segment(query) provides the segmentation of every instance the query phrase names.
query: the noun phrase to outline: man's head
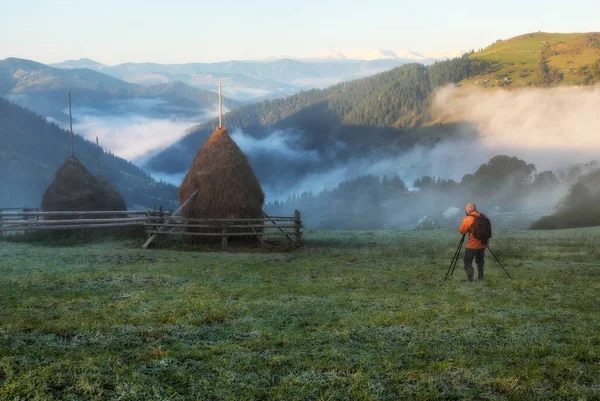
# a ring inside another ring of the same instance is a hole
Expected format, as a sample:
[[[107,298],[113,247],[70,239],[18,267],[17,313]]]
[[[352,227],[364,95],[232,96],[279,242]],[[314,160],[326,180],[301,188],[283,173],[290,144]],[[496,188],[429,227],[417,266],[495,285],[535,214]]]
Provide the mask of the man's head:
[[[473,203],[468,203],[465,210],[467,214],[471,214],[473,212],[477,210],[476,207],[477,206]]]

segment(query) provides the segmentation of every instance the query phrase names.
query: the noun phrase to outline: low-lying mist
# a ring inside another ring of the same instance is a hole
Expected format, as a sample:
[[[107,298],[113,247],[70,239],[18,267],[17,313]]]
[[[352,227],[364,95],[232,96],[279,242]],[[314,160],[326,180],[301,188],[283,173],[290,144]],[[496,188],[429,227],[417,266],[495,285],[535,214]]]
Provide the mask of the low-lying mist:
[[[575,88],[504,90],[489,91],[448,87],[438,91],[433,102],[433,113],[442,121],[464,121],[465,135],[459,138],[443,139],[431,147],[415,146],[409,150],[393,155],[378,150],[364,157],[351,158],[322,171],[312,171],[298,178],[293,187],[286,191],[281,188],[266,186],[271,201],[284,199],[292,193],[300,194],[308,190],[315,194],[326,188],[334,188],[341,182],[368,175],[383,176],[397,176],[410,188],[419,177],[428,176],[452,180],[460,184],[466,174],[472,175],[484,164],[497,155],[513,156],[535,166],[535,170],[526,180],[531,184],[535,182],[537,174],[551,170],[557,176],[568,171],[570,167],[596,160],[600,151],[600,113],[600,88]],[[518,202],[501,203],[513,197],[514,185],[493,185],[493,194],[466,190],[453,202],[460,208],[463,203],[480,199],[490,200],[487,205],[497,211],[522,210],[550,212],[555,204],[565,195],[573,181],[565,178],[561,181],[550,184],[541,179],[552,175],[540,175],[540,180],[518,196]],[[440,213],[440,204],[447,208],[447,193],[429,191],[418,195],[419,212],[413,216]],[[386,198],[385,205],[386,214],[396,216],[397,221],[408,221],[401,216],[406,214],[390,206],[394,198]],[[290,201],[289,206],[297,205],[297,201]],[[398,208],[407,206],[399,202]],[[471,135],[474,127],[476,135]],[[370,208],[378,208],[375,203]],[[291,210],[281,210],[287,214]]]
[[[384,150],[371,152],[366,156],[348,158],[329,163],[344,146],[343,142],[336,142],[330,149],[330,155],[303,149],[306,134],[299,130],[276,131],[258,141],[239,130],[233,132],[233,137],[255,165],[260,163],[259,159],[267,157],[282,168],[270,169],[280,174],[298,164],[306,166],[293,180],[283,182],[265,175],[263,182],[269,200],[281,199],[293,194],[308,191],[317,192],[362,175],[397,175],[410,187],[415,180],[423,176],[431,176],[458,181],[498,154],[515,156],[535,165],[538,172],[549,170],[560,172],[572,165],[597,159],[600,151],[600,88],[575,88],[504,90],[469,90],[447,87],[438,91],[433,102],[433,112],[442,119],[465,121],[465,134],[463,138],[443,139],[432,147],[416,146],[409,150],[392,155]],[[472,135],[474,126],[476,135]]]
[[[598,159],[600,144],[597,134],[600,130],[600,88],[525,89],[521,90],[482,90],[447,87],[438,91],[433,100],[433,114],[441,121],[453,121],[433,127],[437,140],[432,143],[418,141],[419,130],[414,145],[397,147],[398,140],[412,133],[393,131],[390,137],[378,137],[379,144],[373,145],[374,131],[366,126],[362,132],[349,134],[350,128],[342,126],[331,131],[313,132],[306,128],[262,128],[258,131],[235,128],[230,129],[232,137],[246,154],[265,191],[267,202],[282,201],[293,195],[308,192],[316,194],[324,190],[336,188],[340,183],[364,176],[399,177],[410,191],[414,182],[424,176],[452,180],[460,184],[466,174],[473,174],[484,164],[497,155],[515,156],[536,168],[530,180],[538,173],[550,170],[557,174],[567,171],[570,166]],[[566,192],[569,185],[565,182],[540,192],[531,191],[511,208],[548,211]],[[439,198],[446,195],[429,190],[427,197],[421,195],[420,214],[432,214],[442,203]],[[490,198],[490,194],[468,193],[451,205],[463,208],[462,202],[477,201],[478,196]],[[179,185],[185,174],[181,173],[171,176],[161,175],[157,178]],[[494,196],[496,200],[510,198],[510,189],[495,187],[495,191],[507,193]],[[396,211],[396,221],[407,221]],[[389,212],[395,208],[388,203],[384,209]],[[305,203],[306,213],[311,214],[310,206]]]
[[[562,168],[570,164],[580,163],[597,158],[600,151],[600,112],[600,87],[567,87],[546,89],[492,90],[447,87],[438,91],[433,102],[433,113],[441,119],[458,119],[471,122],[477,127],[480,137],[478,144],[478,149],[487,149],[493,152],[510,154],[535,164],[538,170],[553,170]]]
[[[130,99],[126,100],[107,102],[107,107],[102,109],[93,108],[82,106],[74,106],[72,110],[74,122],[73,129],[87,139],[93,141],[98,137],[100,144],[113,153],[140,165],[157,153],[171,145],[185,135],[187,130],[194,125],[216,117],[218,112],[217,107],[213,109],[199,110],[196,114],[191,110],[179,108],[162,99]],[[61,126],[68,129],[68,123],[63,122]],[[68,109],[64,110],[68,116]]]

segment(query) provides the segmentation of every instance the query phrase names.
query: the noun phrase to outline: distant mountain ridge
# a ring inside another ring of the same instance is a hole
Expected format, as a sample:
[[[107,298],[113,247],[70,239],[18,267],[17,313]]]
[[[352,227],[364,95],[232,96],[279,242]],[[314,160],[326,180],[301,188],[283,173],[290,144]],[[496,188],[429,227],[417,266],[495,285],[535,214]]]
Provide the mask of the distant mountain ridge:
[[[318,53],[306,58],[300,58],[299,60],[313,61],[318,60],[362,60],[366,61],[383,60],[399,60],[406,63],[411,62],[419,62],[427,65],[435,62],[458,57],[465,52],[456,50],[448,51],[426,52],[419,52],[407,50],[395,50],[380,49],[370,52],[364,52],[360,53],[330,50],[330,51]]]
[[[87,58],[82,58],[74,60],[66,60],[62,62],[49,64],[49,66],[56,68],[64,68],[68,69],[77,68],[88,68],[92,69],[92,68],[104,66],[105,65],[101,63]]]
[[[151,84],[181,81],[196,87],[214,91],[217,80],[222,79],[225,93],[234,98],[244,101],[253,101],[283,97],[303,90],[326,87],[344,81],[372,75],[418,59],[426,63],[432,63],[437,60],[414,55],[405,59],[397,55],[383,54],[379,56],[368,60],[352,59],[347,57],[304,59],[290,57],[255,61],[230,61],[209,63],[164,64],[152,63],[125,63],[113,66],[96,64],[89,67],[95,70],[128,82],[143,84]],[[58,63],[52,66],[63,68],[75,68],[88,61],[82,60]]]
[[[117,100],[144,99],[155,99],[159,98],[170,101],[176,108],[165,109],[165,113],[186,113],[190,115],[198,114],[202,109],[215,108],[218,103],[218,95],[214,92],[193,87],[181,82],[173,82],[148,86],[132,84],[94,70],[85,68],[67,69],[54,68],[47,65],[24,59],[9,58],[0,61],[0,96],[4,96],[43,115],[65,121],[64,109],[67,89],[71,89],[76,94],[78,105],[99,109],[110,107],[109,102]],[[235,108],[241,103],[225,97],[223,101],[226,108]]]

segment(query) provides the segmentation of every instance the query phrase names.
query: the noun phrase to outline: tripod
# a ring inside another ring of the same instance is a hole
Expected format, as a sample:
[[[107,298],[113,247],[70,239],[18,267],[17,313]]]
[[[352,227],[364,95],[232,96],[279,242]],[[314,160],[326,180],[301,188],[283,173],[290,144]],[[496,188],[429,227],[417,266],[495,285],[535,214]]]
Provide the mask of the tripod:
[[[487,248],[498,263],[499,264],[510,279],[514,279],[513,278],[508,272],[496,256],[488,245],[488,248]]]
[[[457,262],[460,256],[460,252],[462,248],[466,234],[463,234],[452,260],[445,277],[443,281],[447,281],[448,275],[453,275]],[[492,255],[510,279],[512,279],[512,277],[505,268],[496,256],[488,245],[488,249]]]
[[[449,274],[452,275],[456,266],[465,238],[466,234],[463,234],[451,262],[445,277],[444,280],[445,282],[447,279]]]

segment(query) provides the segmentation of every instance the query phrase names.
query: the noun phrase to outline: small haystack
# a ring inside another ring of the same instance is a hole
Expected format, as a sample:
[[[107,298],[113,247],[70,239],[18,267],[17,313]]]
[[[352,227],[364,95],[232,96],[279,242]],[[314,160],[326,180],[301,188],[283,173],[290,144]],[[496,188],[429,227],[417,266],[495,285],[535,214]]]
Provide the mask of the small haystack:
[[[87,211],[126,210],[125,202],[121,196],[111,184],[103,178],[99,179],[92,175],[78,159],[74,157],[69,157],[58,170],[55,175],[55,179],[45,191],[42,200],[42,209],[45,211]]]
[[[194,161],[179,190],[179,197],[180,203],[185,202],[198,189],[198,194],[182,211],[182,215],[188,218],[206,219],[233,218],[263,218],[264,193],[257,178],[254,174],[246,156],[232,139],[224,128],[217,128],[200,149]]]

